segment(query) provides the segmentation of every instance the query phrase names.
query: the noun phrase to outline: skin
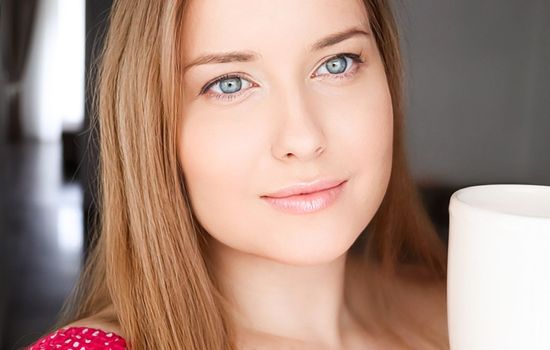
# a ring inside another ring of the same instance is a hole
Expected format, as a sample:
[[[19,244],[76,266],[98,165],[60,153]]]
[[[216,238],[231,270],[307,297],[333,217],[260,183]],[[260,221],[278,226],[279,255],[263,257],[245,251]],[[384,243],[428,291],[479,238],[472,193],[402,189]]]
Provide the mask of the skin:
[[[200,223],[211,236],[210,250],[215,270],[223,291],[234,307],[233,313],[243,347],[270,344],[291,344],[301,348],[361,348],[367,342],[343,299],[345,264],[348,250],[372,218],[380,205],[388,185],[392,161],[393,116],[391,98],[383,64],[362,3],[354,0],[202,0],[190,2],[182,34],[184,67],[203,55],[231,51],[243,51],[256,54],[258,58],[252,61],[202,64],[189,67],[182,76],[185,93],[183,97],[184,112],[180,119],[178,153],[193,209]],[[326,178],[349,180],[334,205],[317,212],[301,215],[284,213],[268,205],[260,196],[287,186]],[[203,88],[223,74],[240,73],[242,88],[227,101],[214,97],[225,94],[218,83],[210,87],[205,95]],[[366,35],[358,34],[319,50],[310,50],[313,43],[332,34],[346,31],[351,28],[364,31]],[[358,54],[364,64],[346,60],[347,70],[339,75],[329,72],[326,63],[341,53]]]

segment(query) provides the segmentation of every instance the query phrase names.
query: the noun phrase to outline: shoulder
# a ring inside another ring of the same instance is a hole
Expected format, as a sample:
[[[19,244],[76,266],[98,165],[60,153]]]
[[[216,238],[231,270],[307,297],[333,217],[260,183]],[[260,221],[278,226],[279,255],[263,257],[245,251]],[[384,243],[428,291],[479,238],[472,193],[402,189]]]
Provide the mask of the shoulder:
[[[69,350],[89,350],[100,349],[123,350],[127,349],[125,340],[117,334],[103,329],[81,326],[67,326],[57,330],[54,332],[44,336],[31,345],[27,350],[47,350],[52,349]]]
[[[53,349],[88,350],[101,349],[122,350],[126,349],[126,341],[123,337],[123,334],[114,314],[112,308],[107,308],[93,316],[76,321],[65,326],[59,329],[54,332],[44,336],[34,343],[28,350],[46,350]]]

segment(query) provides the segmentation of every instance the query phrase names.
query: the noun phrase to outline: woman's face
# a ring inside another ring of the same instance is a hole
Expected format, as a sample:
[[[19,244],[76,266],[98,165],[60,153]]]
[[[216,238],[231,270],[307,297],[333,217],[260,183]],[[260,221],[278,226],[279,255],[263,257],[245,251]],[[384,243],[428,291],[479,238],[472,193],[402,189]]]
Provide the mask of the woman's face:
[[[224,247],[294,265],[307,265],[331,261],[345,253],[373,217],[383,198],[389,181],[392,159],[393,116],[391,99],[383,64],[362,3],[358,0],[193,0],[186,15],[182,37],[184,43],[183,64],[186,68],[182,78],[184,86],[183,113],[180,120],[178,153],[194,213],[203,227]],[[324,180],[330,181],[329,186],[346,181],[336,189],[285,199],[269,200],[264,197],[292,185],[316,183]]]

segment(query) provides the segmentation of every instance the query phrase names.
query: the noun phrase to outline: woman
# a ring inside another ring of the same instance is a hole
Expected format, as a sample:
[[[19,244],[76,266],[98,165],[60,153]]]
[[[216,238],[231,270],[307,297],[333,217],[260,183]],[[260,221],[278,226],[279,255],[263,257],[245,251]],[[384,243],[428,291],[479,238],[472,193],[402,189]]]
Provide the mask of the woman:
[[[100,72],[99,113],[101,168],[101,231],[73,296],[53,334],[38,341],[33,349],[92,347],[101,338],[100,348],[172,349],[448,349],[445,299],[446,253],[421,204],[407,168],[404,149],[400,61],[397,32],[387,0],[312,0],[296,1],[220,0],[182,1],[116,0]]]

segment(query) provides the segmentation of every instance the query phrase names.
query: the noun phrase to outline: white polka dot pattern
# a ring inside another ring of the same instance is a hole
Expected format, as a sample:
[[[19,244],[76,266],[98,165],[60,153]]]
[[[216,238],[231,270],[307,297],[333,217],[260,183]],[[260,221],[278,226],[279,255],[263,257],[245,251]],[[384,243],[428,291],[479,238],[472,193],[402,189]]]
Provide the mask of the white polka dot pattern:
[[[99,329],[84,327],[66,327],[58,330],[53,333],[43,337],[26,349],[29,350],[115,350],[127,350],[126,342],[123,338],[112,332],[106,332]]]

